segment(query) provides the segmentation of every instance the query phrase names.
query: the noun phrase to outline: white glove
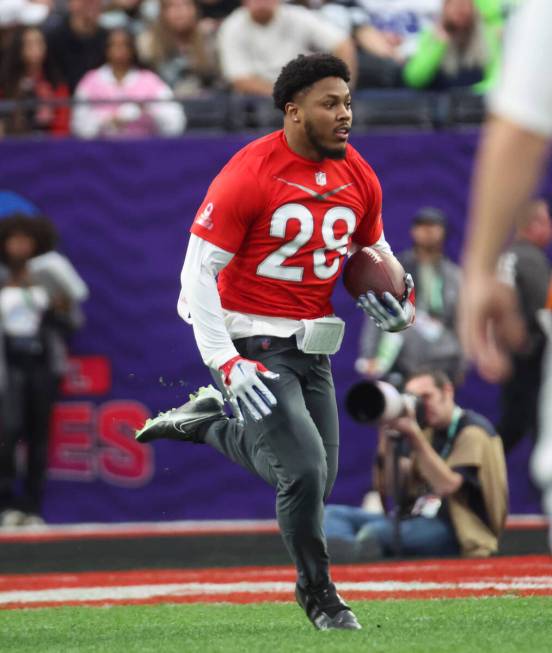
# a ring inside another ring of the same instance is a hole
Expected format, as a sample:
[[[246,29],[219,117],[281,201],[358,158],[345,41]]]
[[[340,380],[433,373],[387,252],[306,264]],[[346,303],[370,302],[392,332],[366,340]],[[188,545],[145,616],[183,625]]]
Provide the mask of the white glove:
[[[259,421],[264,417],[271,414],[273,408],[278,402],[273,394],[260,379],[259,375],[270,380],[279,380],[279,375],[270,371],[260,362],[237,356],[228,361],[219,368],[223,376],[224,381],[231,396],[235,398],[240,408],[246,407],[254,421]]]
[[[406,289],[401,303],[390,292],[384,292],[381,299],[379,298],[371,291],[358,297],[357,306],[363,309],[368,316],[373,319],[377,326],[384,331],[393,332],[404,330],[413,324],[415,317],[414,292],[414,283],[411,275],[407,273],[404,278]]]

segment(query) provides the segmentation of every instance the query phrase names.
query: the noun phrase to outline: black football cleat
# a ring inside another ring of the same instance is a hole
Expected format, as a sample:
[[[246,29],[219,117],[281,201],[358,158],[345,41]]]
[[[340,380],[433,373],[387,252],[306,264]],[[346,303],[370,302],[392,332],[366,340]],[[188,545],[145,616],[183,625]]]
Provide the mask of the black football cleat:
[[[223,410],[224,401],[221,393],[210,385],[200,388],[197,393],[190,395],[190,400],[180,407],[161,413],[156,418],[148,419],[142,428],[136,432],[135,439],[141,443],[145,443],[158,439],[167,439],[183,441],[202,442],[197,433],[198,427],[226,416]]]
[[[337,592],[334,583],[329,584],[319,588],[302,588],[297,584],[295,594],[298,603],[305,611],[309,619],[317,629],[322,630],[335,629],[358,630],[362,628],[351,609],[344,602]]]

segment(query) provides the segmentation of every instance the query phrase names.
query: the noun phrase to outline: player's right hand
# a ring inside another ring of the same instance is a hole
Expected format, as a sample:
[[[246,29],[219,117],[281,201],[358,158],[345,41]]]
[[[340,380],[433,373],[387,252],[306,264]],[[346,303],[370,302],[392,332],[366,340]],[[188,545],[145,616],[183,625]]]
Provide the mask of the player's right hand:
[[[411,326],[415,320],[415,290],[412,276],[408,273],[404,274],[405,290],[404,296],[400,302],[389,292],[384,292],[381,298],[377,297],[374,292],[369,291],[365,294],[361,294],[358,298],[357,305],[371,318],[381,330],[389,332],[396,332],[401,331]]]
[[[519,304],[514,288],[501,282],[493,275],[487,273],[469,274],[465,272],[460,289],[460,299],[458,312],[461,340],[466,353],[476,365],[480,374],[488,381],[495,383],[503,381],[510,375],[512,370],[511,355],[522,348],[526,336],[525,326],[519,308]]]
[[[255,421],[259,421],[264,417],[271,414],[273,408],[277,403],[276,398],[259,377],[259,375],[270,380],[279,380],[279,375],[268,370],[262,363],[239,356],[235,356],[219,368],[229,392],[237,401],[241,410],[245,407]]]

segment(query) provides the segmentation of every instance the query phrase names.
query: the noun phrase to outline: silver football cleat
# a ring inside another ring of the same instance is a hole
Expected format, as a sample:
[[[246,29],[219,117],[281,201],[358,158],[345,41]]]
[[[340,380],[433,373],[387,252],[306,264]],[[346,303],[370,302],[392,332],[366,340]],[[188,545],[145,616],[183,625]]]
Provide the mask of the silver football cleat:
[[[221,393],[210,385],[206,387],[201,387],[195,394],[191,394],[188,402],[181,406],[159,414],[156,418],[148,419],[142,428],[136,432],[136,440],[142,443],[146,443],[156,439],[167,439],[198,442],[202,440],[196,436],[198,427],[208,422],[217,420],[226,416],[223,409],[224,401]]]

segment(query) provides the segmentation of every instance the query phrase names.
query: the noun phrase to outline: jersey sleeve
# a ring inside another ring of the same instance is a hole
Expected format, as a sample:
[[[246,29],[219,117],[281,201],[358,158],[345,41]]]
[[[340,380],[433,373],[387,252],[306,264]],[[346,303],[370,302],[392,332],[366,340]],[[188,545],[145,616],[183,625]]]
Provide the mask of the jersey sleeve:
[[[383,235],[382,206],[382,190],[378,179],[372,169],[367,166],[367,170],[363,173],[364,179],[364,183],[367,189],[366,196],[366,210],[355,231],[352,236],[352,240],[361,247],[370,246],[377,242]]]
[[[202,203],[197,212],[190,231],[197,236],[231,253],[237,252],[251,222],[261,209],[262,201],[259,184],[253,170],[241,158],[233,158],[213,180]]]

